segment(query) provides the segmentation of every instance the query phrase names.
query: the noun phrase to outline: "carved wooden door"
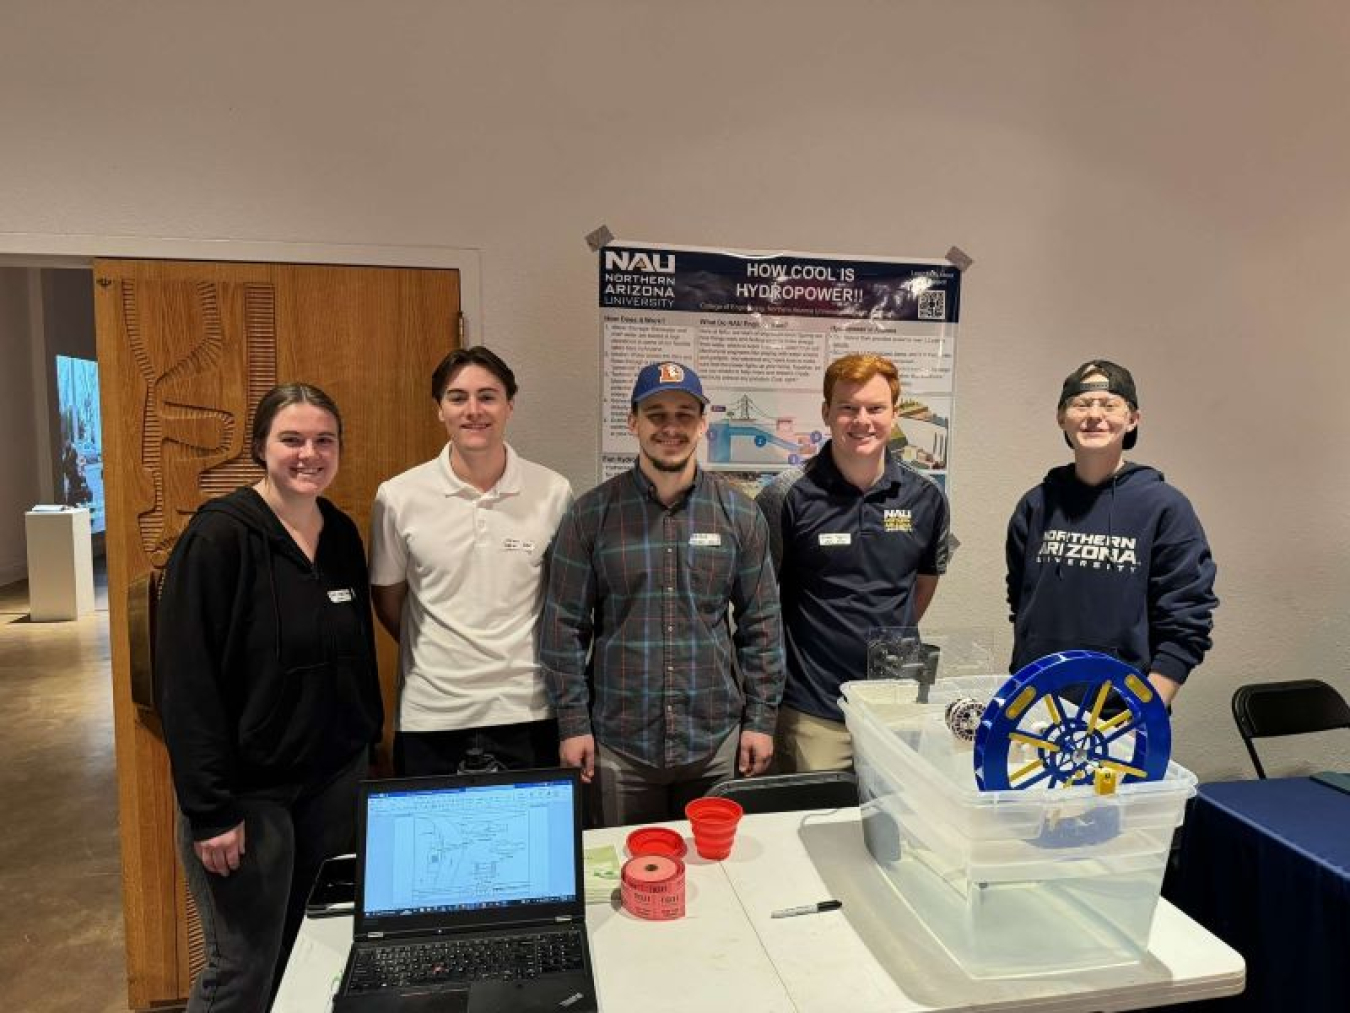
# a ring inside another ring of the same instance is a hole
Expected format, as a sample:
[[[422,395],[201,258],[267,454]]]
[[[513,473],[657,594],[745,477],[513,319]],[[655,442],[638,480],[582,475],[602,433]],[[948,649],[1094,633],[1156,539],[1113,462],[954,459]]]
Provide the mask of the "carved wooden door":
[[[160,569],[192,513],[204,500],[258,480],[248,449],[252,413],[261,396],[277,382],[302,381],[318,385],[334,398],[344,416],[344,447],[338,477],[326,494],[367,532],[370,507],[378,482],[436,454],[445,440],[429,396],[431,371],[458,342],[459,278],[456,271],[231,263],[98,260],[94,272],[104,438],[109,592],[129,1003],[135,1009],[182,1000],[202,958],[195,918],[174,856],[174,793],[145,675],[148,645],[145,578]],[[396,648],[380,633],[381,675],[391,715]]]

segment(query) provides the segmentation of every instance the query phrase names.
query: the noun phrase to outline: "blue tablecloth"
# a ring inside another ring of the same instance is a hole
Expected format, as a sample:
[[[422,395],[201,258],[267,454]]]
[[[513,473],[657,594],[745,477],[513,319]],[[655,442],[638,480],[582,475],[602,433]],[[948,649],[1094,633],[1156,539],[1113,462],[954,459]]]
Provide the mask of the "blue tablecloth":
[[[1212,1003],[1215,1009],[1344,1013],[1350,1010],[1350,795],[1306,778],[1201,784],[1183,831],[1179,874],[1172,883],[1169,899],[1240,952],[1247,961],[1247,989],[1242,996]]]

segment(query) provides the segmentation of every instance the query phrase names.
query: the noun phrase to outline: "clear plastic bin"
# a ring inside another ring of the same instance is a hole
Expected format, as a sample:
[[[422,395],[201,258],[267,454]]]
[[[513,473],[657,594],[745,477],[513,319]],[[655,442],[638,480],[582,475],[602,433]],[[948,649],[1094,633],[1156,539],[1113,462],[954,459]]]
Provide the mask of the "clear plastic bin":
[[[915,704],[913,683],[886,680],[845,683],[842,707],[853,740],[866,845],[903,902],[909,905],[953,958],[974,977],[1008,977],[1136,962],[1144,955],[1174,830],[1182,822],[1185,801],[1195,793],[1196,776],[1172,762],[1163,780],[1122,785],[1113,796],[1097,796],[1091,786],[981,792],[975,785],[971,748],[946,731],[943,715],[948,701],[964,695],[987,701],[1004,681],[1003,675],[939,679],[926,705]]]

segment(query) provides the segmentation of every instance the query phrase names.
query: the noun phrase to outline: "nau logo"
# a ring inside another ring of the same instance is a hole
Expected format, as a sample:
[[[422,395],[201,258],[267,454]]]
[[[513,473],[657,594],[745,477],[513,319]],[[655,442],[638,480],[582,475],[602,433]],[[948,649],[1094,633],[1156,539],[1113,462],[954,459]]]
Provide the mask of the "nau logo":
[[[660,363],[659,370],[659,382],[664,383],[678,383],[683,381],[685,377],[685,371],[679,364],[671,362]]]
[[[884,531],[889,532],[911,532],[913,528],[912,511],[905,509],[884,509]]]
[[[641,251],[605,250],[605,269],[611,271],[633,271],[650,273],[671,274],[675,273],[675,257],[673,253],[662,254],[656,253],[649,254]]]

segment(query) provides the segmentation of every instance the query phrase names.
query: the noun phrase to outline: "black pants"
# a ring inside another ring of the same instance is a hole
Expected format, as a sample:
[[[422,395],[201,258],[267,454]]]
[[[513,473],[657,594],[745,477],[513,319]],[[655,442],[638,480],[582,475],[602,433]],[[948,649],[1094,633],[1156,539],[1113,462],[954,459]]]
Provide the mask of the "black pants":
[[[190,827],[179,814],[178,850],[203,929],[207,962],[193,986],[188,1006],[189,1013],[264,1013],[275,993],[304,914],[304,902],[324,858],[353,850],[357,784],[368,772],[368,751],[363,748],[338,774],[321,783],[244,794],[236,799],[244,815],[245,849],[238,869],[225,877],[208,872],[195,855]]]
[[[480,750],[508,769],[527,769],[559,766],[559,743],[556,720],[550,718],[533,722],[433,732],[397,732],[394,743],[394,770],[401,776],[417,776],[457,773],[470,748]]]

